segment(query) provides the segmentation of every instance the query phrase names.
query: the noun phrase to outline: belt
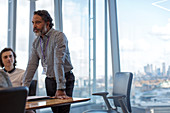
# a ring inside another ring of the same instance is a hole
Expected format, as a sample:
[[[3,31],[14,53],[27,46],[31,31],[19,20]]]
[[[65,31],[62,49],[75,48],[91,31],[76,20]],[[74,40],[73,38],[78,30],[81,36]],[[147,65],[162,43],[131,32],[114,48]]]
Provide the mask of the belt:
[[[52,80],[56,80],[56,78],[54,77],[45,77],[48,79]]]
[[[65,73],[65,75],[73,73],[71,72],[73,71],[69,71]]]
[[[56,77],[46,77],[49,79],[56,80]],[[72,73],[72,71],[69,71],[64,74],[67,75],[68,75]]]

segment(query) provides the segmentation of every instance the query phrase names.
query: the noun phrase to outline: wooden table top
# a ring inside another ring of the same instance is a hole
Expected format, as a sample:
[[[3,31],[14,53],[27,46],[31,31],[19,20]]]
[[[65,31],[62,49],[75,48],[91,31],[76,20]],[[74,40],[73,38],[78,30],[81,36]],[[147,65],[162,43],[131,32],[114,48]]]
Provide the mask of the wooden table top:
[[[26,104],[26,110],[31,110],[44,108],[48,107],[57,106],[65,105],[75,103],[82,102],[90,100],[90,98],[70,98],[68,99],[47,99],[39,100],[27,101]]]

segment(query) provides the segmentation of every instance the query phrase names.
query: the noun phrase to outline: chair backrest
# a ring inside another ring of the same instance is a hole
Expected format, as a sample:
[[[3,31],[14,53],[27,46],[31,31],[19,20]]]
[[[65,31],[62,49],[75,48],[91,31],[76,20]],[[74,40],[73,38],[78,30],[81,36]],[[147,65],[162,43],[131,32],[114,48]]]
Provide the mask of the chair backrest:
[[[37,84],[37,80],[32,80],[30,85],[29,88],[29,92],[28,96],[35,96],[36,94]]]
[[[133,74],[129,72],[117,72],[114,77],[113,88],[113,95],[117,94],[121,95],[125,95],[126,96],[125,99],[125,103],[129,112],[131,112],[130,96],[132,82],[133,76]],[[120,105],[117,99],[116,101],[114,98],[114,104],[116,107],[120,107]]]
[[[26,100],[28,92],[28,88],[24,86],[20,87],[16,87],[4,88],[0,88],[0,113],[24,113],[25,109]]]

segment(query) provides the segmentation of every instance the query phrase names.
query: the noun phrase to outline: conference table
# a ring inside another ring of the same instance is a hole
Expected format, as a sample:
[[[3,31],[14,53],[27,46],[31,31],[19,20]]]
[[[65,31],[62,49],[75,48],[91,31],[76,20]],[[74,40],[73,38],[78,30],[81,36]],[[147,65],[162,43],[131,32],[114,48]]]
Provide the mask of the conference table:
[[[32,96],[34,97],[29,97],[31,98],[27,99],[26,106],[26,110],[32,110],[44,108],[56,106],[66,105],[74,103],[84,102],[90,100],[90,98],[75,98],[63,99],[59,99],[48,97],[36,96]]]

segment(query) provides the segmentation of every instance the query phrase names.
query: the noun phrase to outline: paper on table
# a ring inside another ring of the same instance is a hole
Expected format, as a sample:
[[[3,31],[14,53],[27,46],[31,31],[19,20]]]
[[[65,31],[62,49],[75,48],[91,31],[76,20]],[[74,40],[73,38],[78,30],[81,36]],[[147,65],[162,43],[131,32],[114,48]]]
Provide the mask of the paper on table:
[[[48,96],[28,96],[27,99],[27,101],[40,100],[46,99],[50,99],[50,97]]]

